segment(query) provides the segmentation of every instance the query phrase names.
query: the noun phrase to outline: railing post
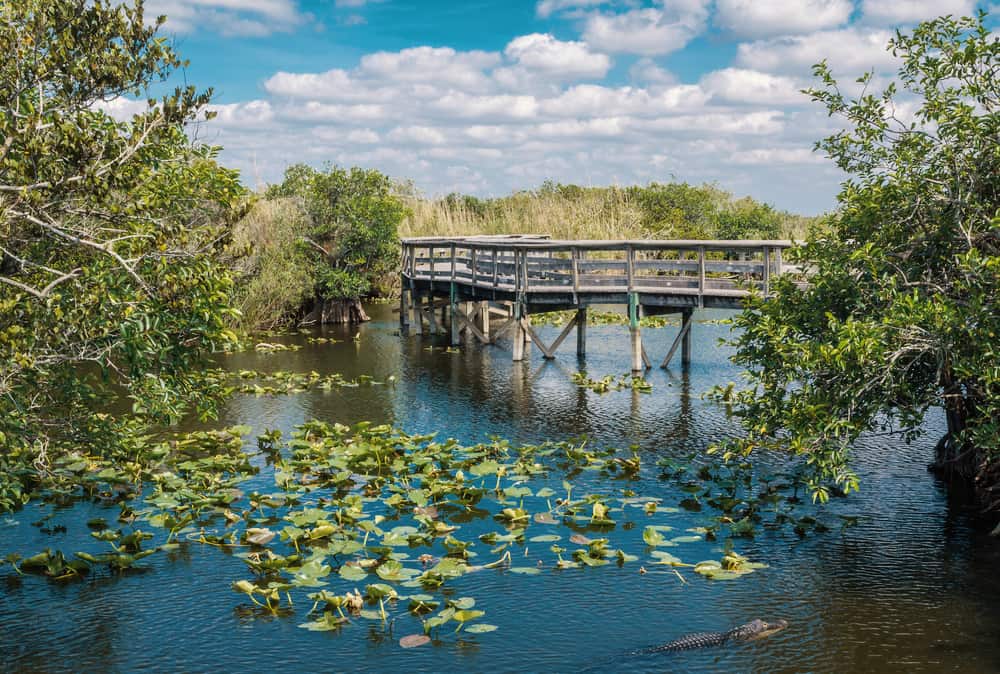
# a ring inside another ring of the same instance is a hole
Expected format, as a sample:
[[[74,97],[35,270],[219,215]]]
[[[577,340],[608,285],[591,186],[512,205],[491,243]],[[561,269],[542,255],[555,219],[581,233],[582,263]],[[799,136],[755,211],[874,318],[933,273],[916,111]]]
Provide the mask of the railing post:
[[[580,251],[575,247],[571,249],[572,267],[572,282],[574,297],[574,303],[578,302],[579,284],[579,265]]]
[[[454,284],[456,277],[456,268],[457,264],[456,255],[456,247],[454,243],[450,246],[451,264],[451,280]]]
[[[631,246],[627,246],[626,251],[626,271],[627,291],[631,293],[634,289],[634,251]]]
[[[492,268],[492,285],[494,292],[497,288],[498,282],[498,270],[497,249],[495,248],[491,250]],[[495,300],[495,294],[494,297]]]
[[[474,246],[470,251],[471,263],[471,283],[474,288],[476,286],[477,278],[477,272],[476,268],[477,258],[477,250]]]
[[[459,306],[457,296],[457,287],[455,281],[453,280],[450,287],[450,320],[451,346],[455,347],[460,344],[460,325],[458,316]]]
[[[430,263],[430,288],[433,289],[433,285],[435,277],[436,271],[436,266],[434,254],[434,247],[429,245],[428,250],[428,255]]]
[[[704,307],[704,297],[706,289],[706,250],[704,246],[699,246],[698,252],[699,260],[698,298],[698,307]]]
[[[770,247],[765,245],[763,248],[763,291],[765,296],[769,295],[770,275]]]

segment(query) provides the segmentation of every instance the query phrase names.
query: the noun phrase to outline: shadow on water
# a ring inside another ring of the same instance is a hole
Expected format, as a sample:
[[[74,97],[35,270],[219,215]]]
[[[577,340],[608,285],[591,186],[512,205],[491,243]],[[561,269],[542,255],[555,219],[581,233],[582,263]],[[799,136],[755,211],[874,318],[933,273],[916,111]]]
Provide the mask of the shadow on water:
[[[261,621],[229,585],[247,574],[242,560],[215,548],[193,545],[149,558],[149,573],[116,577],[101,572],[78,582],[61,584],[6,575],[0,585],[0,671],[257,671],[278,662],[282,671],[440,672],[577,671],[598,666],[604,671],[869,672],[1000,671],[1000,550],[925,469],[943,420],[929,419],[928,440],[908,445],[886,437],[863,441],[855,451],[864,486],[860,495],[834,501],[820,516],[831,522],[832,532],[800,538],[790,531],[768,531],[735,545],[740,552],[772,567],[733,582],[712,582],[690,574],[685,585],[664,565],[639,575],[636,564],[523,576],[491,570],[455,580],[455,593],[475,596],[499,631],[408,651],[365,623],[350,625],[339,634],[299,630],[305,610],[292,617]],[[458,352],[447,352],[445,337],[401,334],[389,306],[372,307],[374,321],[357,329],[327,329],[322,335],[342,340],[333,344],[309,344],[304,336],[286,338],[304,345],[300,351],[234,354],[221,359],[225,368],[371,375],[381,382],[394,375],[395,385],[364,386],[273,397],[237,396],[225,405],[220,425],[243,424],[285,432],[312,418],[349,424],[364,420],[394,424],[411,433],[437,432],[471,444],[495,434],[518,443],[586,436],[597,446],[639,447],[646,468],[636,490],[674,504],[684,496],[675,485],[657,478],[658,457],[684,456],[736,431],[722,411],[700,397],[714,385],[737,379],[739,372],[727,361],[726,326],[696,322],[693,359],[689,369],[650,370],[651,395],[625,390],[600,395],[573,385],[569,377],[584,367],[593,378],[627,373],[627,330],[619,326],[591,326],[586,360],[578,361],[570,346],[546,363],[535,348],[526,362],[513,364],[506,349],[467,344]],[[115,516],[114,509],[84,502],[56,514],[68,532],[50,537],[29,524],[50,510],[33,505],[0,525],[0,554],[37,552],[43,548],[88,549],[87,519]],[[756,618],[786,618],[789,628],[761,642],[676,654],[627,655],[695,631],[722,631]],[[610,535],[629,552],[646,557],[640,512]],[[702,541],[673,549],[686,560],[719,559],[720,544]],[[677,327],[643,331],[650,357],[666,353]],[[677,530],[702,525],[711,512],[676,514]],[[461,529],[467,540],[494,526],[474,519]],[[858,525],[840,532],[839,514],[858,516]],[[591,492],[610,488],[598,479],[586,477]],[[556,328],[540,328],[548,340]],[[259,480],[267,485],[267,466]]]

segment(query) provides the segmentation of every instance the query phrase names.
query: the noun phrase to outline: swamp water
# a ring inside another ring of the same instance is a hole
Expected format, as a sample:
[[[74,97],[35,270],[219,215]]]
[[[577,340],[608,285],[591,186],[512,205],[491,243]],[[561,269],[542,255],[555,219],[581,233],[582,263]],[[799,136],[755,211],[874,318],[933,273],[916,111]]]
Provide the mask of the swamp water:
[[[754,538],[733,538],[733,550],[768,567],[730,580],[712,580],[689,567],[655,563],[673,557],[687,563],[724,558],[724,535],[714,542],[690,530],[712,525],[719,512],[707,506],[698,512],[674,508],[692,496],[678,480],[661,478],[660,460],[687,462],[692,453],[735,431],[721,408],[700,398],[703,392],[738,375],[718,341],[729,328],[712,323],[695,323],[692,363],[688,372],[651,370],[651,394],[628,389],[599,394],[573,384],[572,375],[584,365],[591,378],[622,374],[628,367],[626,328],[612,325],[589,327],[586,363],[578,363],[570,345],[548,364],[534,348],[529,362],[512,365],[508,351],[471,344],[449,353],[444,337],[400,336],[391,308],[379,304],[361,330],[329,330],[340,343],[310,343],[304,335],[279,340],[303,345],[299,351],[233,354],[220,361],[229,370],[341,373],[348,380],[367,374],[387,384],[329,388],[278,396],[238,394],[227,403],[216,426],[249,425],[246,448],[256,451],[254,436],[278,428],[287,442],[296,427],[315,418],[330,424],[385,423],[413,434],[434,433],[470,446],[498,435],[515,446],[588,436],[587,451],[614,447],[628,460],[634,444],[642,466],[632,479],[598,470],[551,470],[524,483],[534,494],[477,504],[491,513],[521,506],[534,515],[565,494],[561,481],[568,476],[574,499],[599,493],[615,526],[590,527],[591,506],[556,525],[531,521],[518,542],[492,541],[512,528],[490,516],[462,519],[453,537],[472,544],[469,565],[485,565],[511,552],[511,563],[449,579],[440,588],[424,589],[393,584],[400,595],[429,594],[442,610],[445,602],[471,596],[483,614],[460,626],[454,619],[433,631],[436,642],[405,650],[399,638],[422,632],[420,619],[407,611],[408,600],[382,603],[392,624],[358,615],[335,631],[311,631],[298,626],[314,619],[307,593],[326,590],[335,595],[384,581],[375,574],[354,582],[331,573],[325,586],[294,589],[294,614],[271,616],[231,588],[235,580],[254,579],[242,557],[246,546],[225,549],[189,541],[141,560],[140,568],[119,575],[96,569],[80,580],[57,582],[0,568],[0,672],[230,671],[387,672],[489,671],[976,672],[1000,671],[1000,546],[986,535],[925,470],[942,420],[931,419],[926,440],[909,446],[894,438],[873,438],[856,449],[863,492],[820,509],[798,505],[795,517],[814,515],[831,530],[799,537],[790,525],[757,531]],[[119,506],[84,502],[58,510],[43,528],[31,525],[54,510],[34,504],[0,521],[0,555],[101,549],[85,523],[99,517],[114,523]],[[632,654],[690,632],[723,630],[756,618],[788,620],[788,629],[760,642],[675,654]],[[607,565],[557,569],[552,544],[565,548],[563,560],[587,545],[572,535],[608,539]],[[274,471],[257,455],[260,473],[239,486],[245,492],[276,492]],[[643,339],[652,358],[666,352],[677,328],[645,329]],[[657,511],[649,515],[644,501],[621,501],[631,495],[660,499]],[[647,546],[648,525],[666,541],[675,545]],[[423,546],[402,562],[419,573],[427,569],[415,560]],[[497,626],[495,631],[476,633],[469,628],[478,623]],[[842,515],[858,518],[855,526],[841,530]],[[411,520],[381,522],[384,532]],[[696,319],[718,319],[723,313],[703,312]],[[616,551],[638,558],[617,564]],[[277,532],[290,523],[277,521],[268,526]],[[431,550],[443,556],[442,536]],[[534,495],[547,487],[555,493],[545,498]],[[296,510],[316,499],[306,494]],[[271,548],[289,553],[276,538]],[[540,328],[549,340],[556,328]]]

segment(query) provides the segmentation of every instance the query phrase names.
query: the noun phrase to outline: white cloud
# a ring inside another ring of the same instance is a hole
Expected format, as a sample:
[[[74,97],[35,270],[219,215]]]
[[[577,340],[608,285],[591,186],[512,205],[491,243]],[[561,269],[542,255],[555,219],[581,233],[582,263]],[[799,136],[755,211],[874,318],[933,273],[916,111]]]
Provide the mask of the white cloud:
[[[677,0],[656,8],[633,9],[623,13],[594,13],[587,19],[583,33],[584,40],[595,47],[610,52],[634,53],[648,56],[670,53],[683,48],[695,37],[704,31],[708,16],[709,0]]]
[[[450,92],[429,105],[430,109],[438,112],[443,116],[472,119],[529,119],[535,117],[538,111],[538,103],[533,96],[519,95],[498,95],[482,96],[470,95],[459,92]]]
[[[108,101],[98,100],[93,107],[104,112],[109,115],[114,119],[121,122],[129,121],[136,115],[144,113],[149,109],[147,101],[130,99],[125,97],[118,97]]]
[[[753,70],[734,68],[727,68],[709,73],[702,78],[700,82],[702,88],[718,101],[740,104],[781,105],[797,105],[809,103],[809,98],[800,92],[804,87],[791,77],[770,74]]]
[[[608,3],[610,0],[540,0],[536,6],[536,13],[541,18],[547,18],[555,13],[570,9],[575,10],[594,7]]]
[[[282,167],[297,162],[369,166],[402,178],[410,178],[431,194],[470,189],[482,195],[530,187],[545,179],[588,184],[628,183],[660,180],[717,181],[792,208],[823,191],[832,198],[835,178],[818,160],[802,153],[826,129],[826,115],[797,105],[798,73],[773,72],[743,64],[709,73],[696,83],[679,83],[651,59],[638,59],[631,86],[608,84],[610,60],[588,42],[559,40],[544,33],[513,38],[502,52],[468,52],[446,48],[421,47],[368,54],[352,66],[320,72],[277,72],[265,81],[263,100],[215,105],[219,118],[197,130],[227,148],[223,160],[254,178],[256,165],[263,180],[279,180]],[[787,49],[782,41],[761,41],[752,55],[761,59],[763,45]]]
[[[422,46],[395,52],[378,52],[362,57],[359,69],[360,74],[403,82],[430,82],[461,87],[467,90],[481,90],[489,87],[488,79],[483,71],[499,63],[501,57],[496,53],[481,51],[459,52],[450,48],[437,48]]]
[[[708,97],[699,87],[691,85],[680,85],[657,91],[631,87],[611,88],[599,85],[578,85],[542,102],[541,108],[544,113],[560,117],[578,117],[623,116],[652,117],[674,112],[688,111],[701,108],[706,102]]]
[[[783,112],[775,109],[770,111],[710,113],[694,115],[681,115],[661,118],[644,122],[644,129],[655,131],[676,131],[693,132],[698,131],[725,134],[772,135],[780,133],[784,129]]]
[[[911,24],[949,14],[959,16],[970,16],[975,10],[976,0],[863,0],[862,5],[863,19],[867,22],[888,26],[897,26],[903,24]]]
[[[443,144],[446,140],[445,135],[439,130],[431,127],[412,125],[397,127],[391,130],[387,137],[390,141],[407,144],[428,145],[438,145]]]
[[[359,144],[374,144],[380,142],[380,135],[370,129],[357,129],[351,131],[345,136],[345,140],[350,143]]]
[[[166,29],[178,33],[188,33],[196,30],[207,29],[229,36],[262,37],[277,32],[291,32],[314,19],[310,13],[300,11],[296,0],[148,0],[145,6],[145,14],[148,20],[160,15],[167,15]]]
[[[611,66],[611,60],[607,55],[591,51],[588,45],[582,42],[557,40],[552,35],[536,33],[515,38],[506,46],[504,53],[506,57],[523,67],[543,73],[565,78],[600,78],[606,75]]]
[[[785,37],[739,44],[736,63],[741,66],[759,71],[804,74],[810,72],[811,66],[825,59],[835,71],[856,76],[873,69],[878,73],[896,69],[898,62],[887,50],[887,43],[893,34],[888,30],[867,30],[853,27],[847,29],[832,31],[822,31],[805,36]]]
[[[270,102],[263,100],[256,100],[247,102],[228,104],[210,104],[206,109],[216,113],[215,122],[221,125],[246,127],[265,124],[274,120],[274,112]]]
[[[758,148],[756,149],[734,152],[731,156],[731,161],[738,164],[761,166],[780,164],[822,164],[827,162],[823,156],[808,148]]]
[[[716,0],[717,13],[715,17],[716,25],[739,37],[759,38],[812,32],[818,30],[835,28],[844,24],[849,20],[854,8],[852,0],[797,0],[793,2],[781,2],[773,0]],[[907,4],[898,0],[888,0],[897,4]]]
[[[648,57],[644,57],[637,60],[630,68],[629,75],[632,80],[639,83],[658,84],[674,84],[677,78],[669,71],[657,65],[655,61]]]
[[[310,101],[300,105],[287,105],[283,110],[284,115],[291,119],[310,121],[317,121],[333,123],[359,122],[366,122],[387,118],[388,114],[384,106],[377,104],[356,104],[352,105],[328,104],[315,101]]]

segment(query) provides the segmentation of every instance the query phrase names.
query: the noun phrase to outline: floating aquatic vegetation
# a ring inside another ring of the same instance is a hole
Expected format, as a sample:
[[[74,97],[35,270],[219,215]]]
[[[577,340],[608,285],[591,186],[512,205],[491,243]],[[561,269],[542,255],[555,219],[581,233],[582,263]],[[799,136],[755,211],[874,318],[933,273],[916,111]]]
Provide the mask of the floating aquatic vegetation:
[[[802,504],[797,493],[805,488],[801,472],[794,470],[787,472],[760,475],[750,463],[733,460],[711,463],[698,462],[692,456],[692,462],[684,464],[673,458],[662,458],[657,465],[662,469],[661,478],[673,481],[689,496],[678,503],[688,511],[699,512],[707,505],[714,514],[701,532],[708,540],[714,540],[719,534],[737,538],[753,538],[762,530],[789,527],[799,536],[829,531],[830,527],[812,514],[797,514],[796,509]],[[857,517],[839,515],[842,523],[841,531],[857,523]]]
[[[604,312],[588,310],[587,317],[587,323],[592,326],[611,325],[620,325],[624,326],[629,324],[629,317],[626,313]],[[532,324],[559,327],[566,325],[576,312],[572,310],[532,314],[531,319]],[[679,321],[663,316],[645,316],[640,319],[640,326],[647,328],[658,328],[670,325],[679,325]]]
[[[263,353],[270,353],[290,351],[296,351],[302,348],[301,345],[293,344],[272,343],[262,342],[257,344],[253,347],[255,351]]]
[[[122,521],[131,523],[131,529],[111,529],[105,520],[92,522],[92,538],[108,543],[109,552],[77,554],[72,560],[50,550],[25,560],[11,556],[8,561],[17,571],[36,571],[54,578],[72,578],[100,565],[121,571],[158,550],[176,547],[176,541],[222,548],[245,565],[244,577],[233,579],[232,590],[246,599],[237,609],[245,616],[282,617],[305,611],[304,630],[338,632],[359,621],[383,635],[403,628],[402,648],[441,642],[454,634],[487,635],[502,625],[483,622],[490,607],[478,606],[474,597],[455,597],[454,588],[468,574],[490,572],[529,577],[552,572],[591,573],[636,562],[638,557],[625,551],[639,543],[633,528],[640,522],[652,565],[665,565],[685,583],[680,571],[693,566],[660,548],[684,549],[713,538],[708,527],[667,538],[676,509],[634,491],[644,464],[636,450],[595,449],[584,440],[516,446],[498,438],[468,447],[430,435],[410,435],[386,425],[363,423],[351,427],[311,420],[286,437],[276,431],[263,431],[252,448],[244,440],[248,427],[191,433],[158,443],[149,442],[129,461],[116,466],[81,453],[60,464],[83,494],[120,505]],[[723,579],[759,568],[731,553],[714,567],[710,564],[694,569],[709,578]],[[246,491],[243,484],[257,474],[262,458],[272,467],[273,490]],[[586,473],[615,476],[602,482],[603,493],[585,493],[573,480]],[[462,532],[470,519],[492,529],[473,537]],[[691,478],[691,493],[705,501],[704,487]],[[143,544],[153,538],[149,526],[165,543],[144,550]],[[311,385],[329,379],[310,374],[301,376]],[[257,373],[246,372],[241,379],[249,382]]]
[[[713,580],[732,580],[751,573],[758,569],[767,568],[767,564],[752,562],[729,547],[728,546],[721,561],[709,560],[700,562],[694,565],[694,571]]]
[[[599,380],[595,380],[589,377],[585,371],[572,374],[572,382],[579,386],[601,394],[611,391],[618,391],[628,389],[644,393],[651,393],[653,389],[652,385],[640,375],[627,374],[618,376],[608,375]]]
[[[283,395],[301,393],[312,390],[328,390],[369,386],[394,385],[396,381],[395,376],[390,376],[384,381],[378,381],[368,375],[361,375],[354,379],[346,379],[339,373],[323,375],[313,371],[307,373],[283,371],[261,372],[254,370],[239,370],[237,383],[232,387],[232,391],[257,395]]]

